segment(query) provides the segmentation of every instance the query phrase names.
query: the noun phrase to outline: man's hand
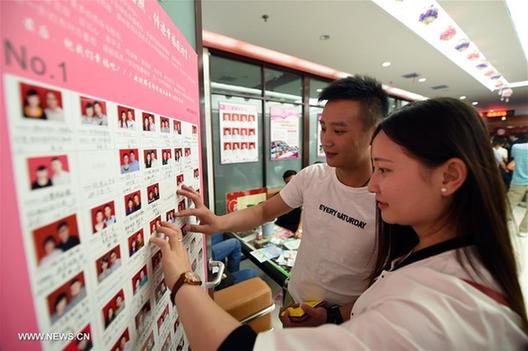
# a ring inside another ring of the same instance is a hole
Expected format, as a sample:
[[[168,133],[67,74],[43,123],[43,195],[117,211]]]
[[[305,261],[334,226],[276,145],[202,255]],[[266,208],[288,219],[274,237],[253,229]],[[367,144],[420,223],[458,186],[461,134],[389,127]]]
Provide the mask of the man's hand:
[[[325,307],[317,307],[313,308],[305,304],[300,305],[304,311],[308,318],[305,318],[301,321],[296,321],[295,318],[290,318],[287,308],[281,308],[279,313],[279,317],[282,323],[284,328],[299,327],[313,327],[321,325],[326,323],[327,317],[327,313]],[[288,307],[299,307],[299,304],[293,304]]]
[[[186,224],[184,228],[185,231],[197,232],[206,234],[210,234],[223,231],[221,217],[216,215],[207,208],[204,204],[199,193],[198,193],[190,187],[183,184],[181,190],[177,190],[177,194],[183,196],[192,200],[195,206],[195,208],[184,210],[176,213],[176,217],[184,217],[195,216],[199,220],[199,224],[195,225],[191,224]]]

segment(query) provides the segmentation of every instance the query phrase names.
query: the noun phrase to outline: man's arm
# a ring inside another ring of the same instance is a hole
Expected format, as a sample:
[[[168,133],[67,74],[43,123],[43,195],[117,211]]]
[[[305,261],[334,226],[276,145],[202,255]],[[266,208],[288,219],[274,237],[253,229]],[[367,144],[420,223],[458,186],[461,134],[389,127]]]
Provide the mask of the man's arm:
[[[200,223],[196,225],[188,225],[187,229],[191,231],[207,234],[211,234],[217,232],[234,231],[234,232],[248,230],[256,227],[279,216],[292,210],[282,199],[280,195],[272,198],[258,205],[222,216],[218,216],[211,212],[203,203],[199,194],[191,188],[184,185],[177,193],[190,199],[194,202],[195,208],[184,210],[177,213],[176,216],[181,217],[196,216]]]

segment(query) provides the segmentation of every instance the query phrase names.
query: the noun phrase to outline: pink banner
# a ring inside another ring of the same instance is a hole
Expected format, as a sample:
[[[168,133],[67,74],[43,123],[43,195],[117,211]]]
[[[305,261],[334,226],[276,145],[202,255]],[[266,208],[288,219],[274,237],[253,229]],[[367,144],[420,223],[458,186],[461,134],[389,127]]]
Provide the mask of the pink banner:
[[[103,1],[1,1],[2,47],[0,102],[0,145],[3,168],[0,177],[2,201],[1,221],[4,226],[0,235],[0,350],[46,350],[79,349],[91,344],[96,350],[127,346],[135,349],[151,343],[159,346],[172,335],[184,333],[168,323],[157,327],[153,337],[127,321],[140,316],[139,305],[150,299],[150,285],[160,286],[160,271],[150,264],[153,249],[144,244],[151,233],[150,222],[158,218],[181,225],[174,217],[174,211],[193,205],[175,196],[176,178],[196,188],[202,188],[197,54],[155,0]],[[205,245],[198,234],[190,233],[186,245],[192,245],[193,266],[205,277]],[[148,316],[157,320],[169,308],[171,321],[177,316],[165,293],[165,288]],[[134,276],[147,263],[139,288],[134,286]],[[41,332],[40,341],[23,340],[36,337],[24,333]],[[106,315],[109,303],[113,308],[113,317]],[[75,339],[79,332],[90,339]],[[107,260],[113,268],[104,272]],[[119,299],[116,294],[117,289],[124,292]]]

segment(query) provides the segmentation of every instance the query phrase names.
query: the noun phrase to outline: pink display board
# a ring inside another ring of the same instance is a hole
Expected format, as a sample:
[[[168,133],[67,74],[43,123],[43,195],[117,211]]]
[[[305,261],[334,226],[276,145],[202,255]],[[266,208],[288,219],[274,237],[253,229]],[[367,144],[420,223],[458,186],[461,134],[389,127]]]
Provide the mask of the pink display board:
[[[1,1],[2,49],[0,97],[0,153],[2,158],[1,187],[2,200],[0,246],[0,350],[158,349],[185,337],[163,281],[159,250],[148,243],[150,234],[157,235],[151,225],[162,219],[183,227],[185,223],[174,216],[175,212],[194,205],[175,194],[182,184],[202,189],[197,54],[155,0],[104,1],[73,1]],[[184,240],[197,273],[206,279],[205,244],[201,234],[187,233]]]
[[[300,112],[296,109],[276,107],[270,107],[270,113],[271,119],[270,128],[271,140],[270,145],[271,149],[270,152],[271,160],[285,160],[299,158],[300,154]]]

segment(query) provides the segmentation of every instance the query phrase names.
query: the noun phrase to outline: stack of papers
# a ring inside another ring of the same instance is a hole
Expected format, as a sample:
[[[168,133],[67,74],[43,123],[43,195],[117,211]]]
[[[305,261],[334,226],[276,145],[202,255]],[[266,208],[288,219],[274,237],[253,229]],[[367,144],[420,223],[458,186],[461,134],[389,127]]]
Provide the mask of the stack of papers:
[[[291,267],[294,265],[297,253],[297,251],[293,250],[287,250],[289,251],[284,251],[279,257],[276,262],[280,265]]]
[[[282,245],[284,246],[289,250],[297,250],[299,247],[301,240],[299,239],[290,239],[282,241]]]
[[[274,245],[270,245],[263,248],[257,250],[251,251],[251,255],[253,256],[261,263],[279,256],[282,254],[282,249]]]

